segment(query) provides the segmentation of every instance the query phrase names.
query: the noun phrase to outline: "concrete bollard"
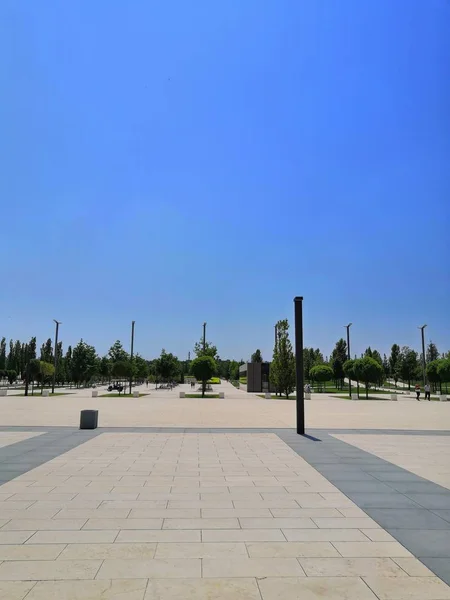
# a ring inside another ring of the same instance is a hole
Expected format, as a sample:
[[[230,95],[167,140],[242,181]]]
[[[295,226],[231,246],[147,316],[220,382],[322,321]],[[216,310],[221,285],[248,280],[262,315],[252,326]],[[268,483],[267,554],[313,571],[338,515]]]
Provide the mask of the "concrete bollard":
[[[439,398],[440,402],[447,402],[447,395],[443,395],[441,394]]]
[[[304,395],[305,400],[311,400],[311,393],[306,392]]]
[[[396,401],[398,400],[397,395],[398,394],[392,394],[390,395],[391,401]]]
[[[358,396],[357,394],[353,394],[352,392],[351,397],[351,399],[354,400],[358,400]]]
[[[224,399],[225,397],[225,393],[223,392],[219,392],[219,399]]]
[[[48,397],[49,395],[49,390],[43,390],[42,392],[42,396]]]
[[[92,397],[94,398],[98,397],[98,390],[92,390]]]
[[[80,429],[94,429],[98,427],[98,410],[82,410],[80,414]]]
[[[185,398],[186,396],[186,395],[184,391],[180,391],[179,394],[179,398]]]
[[[135,398],[139,398],[140,396],[139,391],[133,391],[133,397]]]
[[[9,390],[5,389],[0,389],[0,396],[7,396],[7,391]]]
[[[265,399],[271,399],[271,394],[267,392],[265,394]]]

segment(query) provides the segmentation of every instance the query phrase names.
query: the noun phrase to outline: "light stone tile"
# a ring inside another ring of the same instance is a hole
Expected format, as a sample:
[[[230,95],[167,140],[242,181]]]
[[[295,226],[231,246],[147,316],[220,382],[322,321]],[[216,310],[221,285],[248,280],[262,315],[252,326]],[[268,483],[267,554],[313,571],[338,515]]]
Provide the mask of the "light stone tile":
[[[241,556],[248,558],[245,543],[222,543],[159,543],[156,551],[155,558],[222,558],[227,559],[234,556]]]
[[[365,582],[380,600],[450,600],[450,587],[437,577],[410,577],[400,578],[378,577],[373,576],[371,577],[364,577]]]
[[[183,579],[179,580],[163,579],[159,579],[149,580],[147,589],[144,600],[173,600],[176,598],[198,600],[260,600],[261,598],[257,585],[254,579],[244,578],[235,579],[229,578],[224,579]]]
[[[118,534],[118,530],[108,530],[96,531],[82,530],[80,531],[38,531],[27,540],[25,544],[56,544],[60,543],[64,544],[89,543],[113,543]]]
[[[412,557],[411,553],[406,548],[396,541],[392,542],[371,542],[373,541],[361,542],[335,541],[333,544],[340,554],[345,557]]]
[[[230,557],[225,560],[221,559],[203,559],[203,578],[210,578],[241,577],[262,577],[279,576],[283,577],[296,576],[303,576],[304,572],[295,558],[258,558]]]
[[[142,519],[160,518],[164,519],[171,518],[175,518],[190,519],[201,518],[201,509],[173,509],[157,508],[147,509],[132,509],[128,517],[129,519],[133,519],[137,518]]]
[[[88,580],[80,581],[58,581],[38,582],[27,597],[27,600],[139,600],[143,600],[147,584],[147,579],[119,579],[117,580],[98,580],[92,581]]]
[[[248,529],[236,529],[232,530],[202,530],[202,542],[255,542],[259,541],[263,542],[278,541],[287,541],[280,529],[268,529],[264,530]]]
[[[96,519],[100,518],[115,519],[126,519],[130,513],[130,509],[123,508],[121,509],[100,509],[102,508],[95,509],[67,508],[63,508],[53,516],[54,519],[76,519],[78,518],[87,520],[88,519]]]
[[[167,507],[167,501],[163,500],[148,501],[146,500],[140,501],[138,500],[134,501],[112,500],[108,500],[110,501],[105,501],[100,504],[100,508],[105,509],[143,509],[141,510],[159,509],[159,508],[163,509]]]
[[[358,529],[282,529],[283,533],[288,541],[299,541],[303,542],[312,541],[328,541],[332,542],[337,541],[367,541],[367,537]]]
[[[239,520],[234,518],[212,519],[205,519],[201,518],[199,519],[164,519],[163,529],[179,529],[183,530],[190,529],[221,529],[219,530],[228,529],[234,529],[239,528]]]
[[[97,559],[153,559],[155,555],[156,543],[112,543],[110,544],[70,544],[66,546],[64,550],[58,558],[61,560],[65,560],[69,559],[73,560],[84,559],[88,560]]]
[[[121,543],[130,542],[134,543],[143,542],[147,543],[150,542],[201,542],[201,532],[197,530],[120,530],[115,541],[115,543]]]
[[[41,501],[64,502],[68,502],[74,499],[76,493],[63,493],[45,494],[38,491],[34,492],[26,493],[22,492],[15,494],[9,498],[9,501],[15,502],[18,501],[23,501],[27,502],[34,501]]]
[[[272,578],[268,577],[258,582],[263,600],[368,600],[378,600],[373,593],[364,583],[360,578],[353,578],[351,577],[341,578],[283,577]],[[406,579],[402,577],[402,581]]]
[[[426,567],[421,561],[414,557],[409,557],[403,558],[397,557],[392,559],[410,576],[415,577],[429,577],[427,576],[435,577],[435,574]]]
[[[55,560],[49,561],[40,561],[24,560],[22,561],[7,561],[0,564],[0,580],[13,581],[43,580],[78,579],[93,579],[102,563],[100,560],[84,561],[59,561]]]
[[[134,560],[105,560],[96,577],[97,579],[158,578],[188,578],[192,577],[197,578],[201,577],[201,559],[166,559],[138,560]]]
[[[246,543],[249,556],[253,558],[264,557],[291,557],[295,558],[304,557],[339,557],[339,554],[332,544],[328,542],[274,542],[270,543]]]
[[[350,518],[361,518],[359,517],[365,518],[367,517],[367,513],[366,513],[361,509],[357,507],[352,507],[348,508],[342,508],[338,509],[341,514],[345,517]]]
[[[86,522],[86,519],[67,519],[63,520],[41,519],[11,519],[2,529],[2,531],[29,531],[33,530],[38,531],[65,530],[80,530]]]
[[[310,577],[360,577],[373,575],[391,577],[407,577],[407,575],[391,558],[346,558],[339,557],[335,558],[300,558],[299,561],[307,576]]]
[[[239,521],[243,529],[267,529],[271,528],[280,529],[286,528],[293,529],[297,528],[300,529],[306,529],[310,528],[315,529],[317,528],[316,524],[310,519],[306,518],[274,518],[240,518]]]
[[[378,529],[361,529],[361,532],[366,536],[372,541],[377,542],[387,542],[391,541],[392,542],[396,541],[394,537],[392,536],[386,531],[380,528]]]
[[[23,501],[13,502],[5,501],[0,503],[0,519],[3,511],[19,511],[24,510],[34,505],[34,501]]]
[[[299,504],[292,498],[286,495],[286,498],[282,499],[263,500],[258,498],[245,500],[240,499],[232,501],[235,508],[267,508],[271,509],[280,508],[299,508]]]
[[[31,508],[23,510],[0,510],[0,518],[17,519],[51,519],[58,513],[59,509],[53,508]]]
[[[23,600],[26,596],[28,592],[32,589],[36,582],[12,581],[0,581],[0,600]]]
[[[65,544],[53,545],[30,545],[23,544],[19,545],[0,545],[0,561],[21,560],[53,560],[57,558],[65,547]]]
[[[274,508],[270,510],[272,516],[280,518],[311,518],[315,517],[338,518],[344,518],[337,509],[331,508]],[[257,515],[252,515],[256,517]]]
[[[248,517],[271,518],[272,516],[270,510],[266,508],[241,509],[235,508],[237,509],[205,509],[207,508],[201,510],[201,518],[235,518]]]
[[[377,523],[368,517],[366,518],[313,518],[314,523],[320,528],[326,528],[330,529],[335,528],[343,528],[341,529],[350,528],[362,529],[364,528],[368,529],[372,528],[376,529],[381,527]]]
[[[184,500],[169,500],[167,507],[171,509],[184,509],[195,508],[199,509],[208,508],[234,508],[232,500],[228,499],[224,500],[210,500],[212,501],[196,499],[198,500]]]
[[[4,532],[0,531],[0,545],[7,544],[7,545],[22,544],[32,536],[36,531],[10,531]]]
[[[82,530],[96,530],[119,529],[117,530],[126,529],[137,529],[141,530],[148,529],[161,529],[163,523],[163,519],[114,519],[102,518],[98,519],[94,518],[88,520]]]

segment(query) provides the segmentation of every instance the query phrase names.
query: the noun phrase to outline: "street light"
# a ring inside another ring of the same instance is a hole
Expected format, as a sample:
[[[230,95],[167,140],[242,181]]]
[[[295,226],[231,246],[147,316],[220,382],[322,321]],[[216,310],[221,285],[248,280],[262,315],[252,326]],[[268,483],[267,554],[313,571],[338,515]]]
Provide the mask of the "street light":
[[[303,349],[303,309],[302,305],[303,301],[303,297],[294,297],[294,304],[295,328],[295,352],[296,374],[296,420],[297,434],[301,435],[305,435],[304,391],[304,372]]]
[[[203,350],[205,353],[206,345],[206,327],[207,323],[205,321],[203,324]]]
[[[55,389],[56,373],[58,357],[57,347],[58,343],[58,338],[59,326],[62,322],[59,322],[55,319],[53,319],[56,325],[55,335],[54,354],[54,369],[52,385],[52,394],[54,394]]]
[[[348,360],[352,359],[351,358],[350,349],[350,328],[352,325],[352,323],[348,323],[350,324],[343,326],[346,328],[347,332],[347,352]],[[349,377],[349,397],[351,400],[351,377]]]
[[[425,346],[424,329],[428,326],[425,324],[422,326],[417,327],[421,330],[422,346],[422,359],[423,377],[423,381],[425,387],[426,381],[426,363],[425,350]]]
[[[134,337],[135,321],[132,321],[131,334],[131,343],[130,364],[130,373],[129,388],[129,392],[131,396],[132,391],[133,369],[133,361],[134,341]]]

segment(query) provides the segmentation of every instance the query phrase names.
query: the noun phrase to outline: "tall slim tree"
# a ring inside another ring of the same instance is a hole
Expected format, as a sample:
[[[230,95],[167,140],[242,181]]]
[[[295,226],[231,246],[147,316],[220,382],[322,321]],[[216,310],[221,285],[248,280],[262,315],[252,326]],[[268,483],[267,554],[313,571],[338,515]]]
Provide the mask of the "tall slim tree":
[[[284,394],[287,399],[294,390],[296,381],[295,364],[295,358],[291,342],[289,338],[289,324],[287,318],[277,322],[277,343],[274,349],[274,355],[270,371],[270,378],[276,389]]]
[[[431,340],[427,347],[426,352],[426,362],[429,363],[439,358],[440,354],[436,346]]]
[[[333,376],[337,385],[342,389],[344,384],[344,378],[345,374],[343,368],[343,366],[347,359],[347,344],[345,340],[341,337],[336,343],[335,347],[332,352],[330,358],[330,365],[333,370]]]
[[[53,363],[54,361],[54,356],[53,352],[52,341],[49,337],[45,343],[46,344],[42,344],[41,349],[40,360],[47,363]]]
[[[400,355],[401,351],[398,344],[393,344],[391,348],[391,353],[389,359],[389,364],[391,376],[393,377],[396,387],[398,382],[399,372],[398,374],[399,368]]]
[[[6,369],[6,341],[5,337],[3,337],[0,342],[0,371],[2,371]]]
[[[118,339],[111,347],[108,352],[108,356],[112,362],[123,361],[129,360],[129,355],[124,349],[121,342]]]

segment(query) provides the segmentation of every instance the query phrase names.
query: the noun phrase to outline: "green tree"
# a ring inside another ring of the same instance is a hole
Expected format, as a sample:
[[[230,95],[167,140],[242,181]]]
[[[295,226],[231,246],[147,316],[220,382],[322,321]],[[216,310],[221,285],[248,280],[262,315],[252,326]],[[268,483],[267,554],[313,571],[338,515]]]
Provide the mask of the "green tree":
[[[429,363],[439,358],[439,352],[436,345],[431,341],[430,342],[427,347],[426,352],[426,362]]]
[[[110,381],[112,364],[108,356],[103,356],[100,360],[100,365],[99,372],[102,378],[102,381]]]
[[[391,353],[389,359],[389,364],[391,376],[393,377],[396,387],[399,375],[399,367],[401,351],[398,344],[393,344],[391,348]]]
[[[231,381],[238,381],[239,379],[239,367],[240,365],[238,361],[234,360],[230,361],[230,373],[229,377]]]
[[[12,340],[10,340],[9,345],[9,351],[8,355],[6,359],[6,370],[15,370],[16,363],[15,359],[14,350],[14,345]]]
[[[262,363],[263,361],[262,355],[260,349],[258,349],[252,354],[251,358],[251,362],[254,363]]]
[[[201,340],[194,345],[194,351],[197,357],[204,356],[211,356],[215,361],[217,357],[217,347],[205,340],[205,345],[203,348],[203,337]]]
[[[202,382],[202,397],[204,397],[207,383],[209,379],[213,376],[216,370],[216,365],[213,357],[209,355],[201,355],[194,359],[191,364],[191,371],[197,380]]]
[[[41,394],[42,396],[43,389],[45,384],[49,384],[53,376],[55,370],[53,364],[45,361],[40,361],[39,381],[41,385]]]
[[[160,357],[154,361],[154,366],[155,378],[156,384],[160,382],[169,382],[177,379],[179,371],[179,367],[178,360],[172,353],[167,353],[163,348]]]
[[[12,385],[17,379],[17,372],[14,370],[6,370],[6,376],[10,385]]]
[[[317,365],[311,368],[309,375],[311,380],[315,382],[326,384],[326,382],[333,379],[333,369],[329,366],[324,364],[322,365]],[[322,389],[322,386],[319,387]]]
[[[382,364],[385,378],[390,378],[391,374],[389,361],[388,360],[386,356],[386,354],[383,355],[383,360]]]
[[[81,339],[79,343],[74,348],[72,352],[71,365],[71,370],[72,378],[77,387],[82,383],[86,384],[99,372],[99,361],[94,347],[88,344]]]
[[[65,383],[66,379],[65,361],[64,360],[63,353],[62,342],[58,342],[56,350],[57,362],[55,381],[56,381],[58,385],[62,385]]]
[[[428,363],[426,367],[426,373],[428,381],[433,385],[435,391],[437,387],[437,384],[441,384],[441,379],[438,371],[441,360],[437,359]]]
[[[357,377],[357,373],[355,367],[355,363],[357,359],[349,359],[344,363],[343,368],[346,377],[348,378],[349,382],[354,381],[358,382],[357,383],[357,392],[359,398],[359,381]]]
[[[73,381],[72,364],[72,347],[69,345],[66,353],[64,359],[64,364],[65,374],[66,378],[70,385],[71,385]]]
[[[6,339],[7,338],[3,337],[0,342],[0,371],[4,371],[6,368]]]
[[[450,382],[450,358],[445,358],[447,359],[442,359],[437,362],[439,362],[438,369],[438,374],[440,378],[441,383],[445,383],[446,385],[446,394],[448,391],[448,382]]]
[[[35,381],[39,380],[41,369],[40,360],[35,358],[30,358],[28,365],[28,377],[32,384],[32,395],[34,395],[34,385]]]
[[[140,381],[147,379],[149,372],[148,363],[143,357],[138,354],[136,354],[134,358],[134,376]]]
[[[287,399],[294,390],[296,383],[295,362],[295,358],[289,336],[289,324],[287,319],[278,321],[277,326],[277,342],[274,349],[274,354],[270,372],[270,379],[276,390],[284,394]]]
[[[54,361],[52,342],[50,338],[49,337],[45,343],[46,344],[42,344],[41,349],[41,353],[40,360],[49,363],[53,363]]]
[[[111,371],[113,378],[119,381],[125,381],[124,386],[124,391],[126,387],[126,380],[131,376],[132,370],[132,366],[129,360],[118,360],[120,361],[113,362],[112,365]]]
[[[404,346],[401,351],[397,368],[398,373],[403,382],[407,382],[409,391],[411,388],[411,381],[417,378],[419,369],[418,356],[417,352],[411,349],[407,346]]]
[[[361,359],[354,360],[354,365],[353,367],[356,375],[357,381],[361,381],[365,384],[366,394],[366,399],[368,399],[368,392],[371,384],[377,384],[382,379],[383,373],[382,365],[375,359],[369,356],[365,356]]]
[[[129,360],[129,355],[124,349],[120,341],[118,339],[111,347],[108,352],[108,355],[111,361],[113,362]]]
[[[347,360],[347,344],[345,340],[341,337],[336,343],[335,347],[332,352],[330,358],[330,364],[333,371],[333,377],[337,385],[342,389],[344,385],[344,376],[343,365]]]

